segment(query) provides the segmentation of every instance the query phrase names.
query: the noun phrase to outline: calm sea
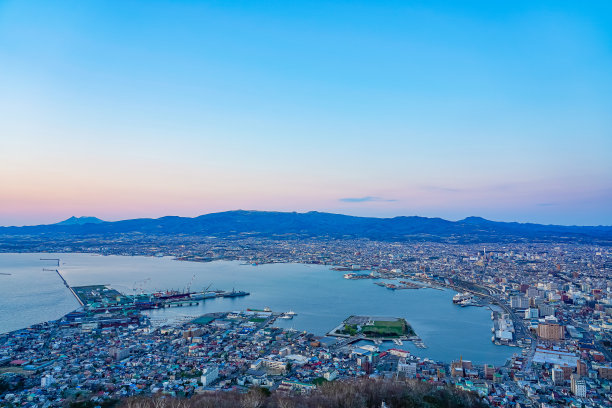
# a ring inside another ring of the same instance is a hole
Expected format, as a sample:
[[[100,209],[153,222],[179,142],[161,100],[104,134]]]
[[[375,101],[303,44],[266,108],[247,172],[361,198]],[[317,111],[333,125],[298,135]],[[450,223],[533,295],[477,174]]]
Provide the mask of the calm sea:
[[[149,291],[171,289],[183,290],[192,281],[192,290],[212,289],[249,291],[251,295],[243,298],[205,300],[199,306],[150,311],[151,318],[157,321],[171,320],[187,315],[195,316],[210,312],[269,308],[275,311],[295,311],[298,315],[292,320],[278,320],[278,325],[323,335],[348,316],[356,314],[405,317],[429,348],[424,350],[415,348],[410,342],[402,346],[417,355],[443,361],[450,361],[462,357],[475,363],[503,364],[505,360],[520,349],[492,344],[490,311],[485,308],[470,307],[462,308],[452,304],[453,291],[428,289],[391,291],[373,284],[372,280],[345,280],[342,272],[332,271],[329,266],[290,264],[276,264],[255,266],[223,261],[208,263],[181,262],[168,258],[109,256],[82,254],[0,254],[0,272],[12,275],[0,275],[0,332],[8,332],[40,322],[56,319],[78,307],[78,303],[64,286],[55,272],[43,271],[43,267],[55,269],[54,263],[39,258],[61,258],[60,270],[70,285],[107,284],[124,293],[133,293],[134,289]]]

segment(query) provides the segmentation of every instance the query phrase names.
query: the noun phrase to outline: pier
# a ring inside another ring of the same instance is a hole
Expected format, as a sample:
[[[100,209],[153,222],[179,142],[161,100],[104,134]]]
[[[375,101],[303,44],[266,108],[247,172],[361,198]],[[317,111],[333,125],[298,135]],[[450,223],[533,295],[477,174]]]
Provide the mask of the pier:
[[[43,268],[43,271],[55,271],[62,281],[63,283],[66,287],[74,296],[80,305],[80,306],[84,306],[85,305],[83,301],[81,299],[67,282],[61,274],[59,270],[60,269],[53,269]],[[57,259],[58,264],[59,266],[59,259]],[[43,260],[50,260],[48,259],[40,259]]]
[[[167,308],[171,307],[175,307],[192,306],[198,305],[199,303],[198,301],[188,300],[186,301],[178,301],[168,302],[163,305]]]
[[[58,258],[40,258],[41,261],[53,261],[57,262],[57,265],[59,268],[60,264],[60,259]]]

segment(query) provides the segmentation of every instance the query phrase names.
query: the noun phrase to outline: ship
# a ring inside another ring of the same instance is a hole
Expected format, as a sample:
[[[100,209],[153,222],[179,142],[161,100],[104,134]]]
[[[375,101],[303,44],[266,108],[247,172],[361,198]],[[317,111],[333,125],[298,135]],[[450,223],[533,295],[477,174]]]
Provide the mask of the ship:
[[[453,298],[453,303],[456,304],[462,304],[467,303],[467,302],[472,300],[473,296],[473,295],[467,292],[463,292],[465,293],[460,293],[456,294]]]
[[[469,299],[465,299],[460,302],[459,305],[463,307],[470,306],[479,306],[477,302],[472,298],[467,298]]]
[[[188,298],[195,293],[189,292],[181,292],[174,290],[168,290],[164,292],[159,291],[152,294],[154,297],[160,300],[175,300],[184,298]]]
[[[289,311],[284,313],[278,318],[285,319],[291,319],[298,314],[291,310]]]
[[[273,311],[268,307],[264,307],[264,309],[259,309],[249,308],[245,309],[249,312],[264,312],[269,313]]]
[[[250,295],[250,293],[249,292],[241,291],[236,291],[233,288],[231,292],[227,292],[222,294],[223,297],[229,297],[229,298],[245,296]]]
[[[201,292],[199,293],[193,293],[190,295],[191,299],[196,300],[201,300],[205,299],[214,298],[218,296],[217,293],[213,292]]]

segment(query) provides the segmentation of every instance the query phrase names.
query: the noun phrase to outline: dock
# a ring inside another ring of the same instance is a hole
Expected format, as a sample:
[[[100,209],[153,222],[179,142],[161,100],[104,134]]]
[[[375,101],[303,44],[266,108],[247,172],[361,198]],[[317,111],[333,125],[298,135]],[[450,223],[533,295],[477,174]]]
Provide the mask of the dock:
[[[193,306],[200,304],[199,303],[198,301],[190,300],[186,300],[184,301],[175,301],[164,303],[164,307],[168,308],[173,307]]]
[[[43,268],[43,271],[55,271],[62,281],[63,283],[66,287],[74,296],[80,305],[80,306],[84,306],[85,304],[82,300],[68,283],[61,274],[59,270],[60,269],[51,269]],[[58,266],[59,264],[59,258],[58,261]]]
[[[422,340],[423,339],[418,338],[414,338],[413,340],[412,338],[413,344],[414,342],[415,347],[422,349],[424,349],[428,348]]]
[[[58,258],[40,258],[41,261],[53,261],[57,262],[57,265],[59,268],[60,264],[60,259]]]

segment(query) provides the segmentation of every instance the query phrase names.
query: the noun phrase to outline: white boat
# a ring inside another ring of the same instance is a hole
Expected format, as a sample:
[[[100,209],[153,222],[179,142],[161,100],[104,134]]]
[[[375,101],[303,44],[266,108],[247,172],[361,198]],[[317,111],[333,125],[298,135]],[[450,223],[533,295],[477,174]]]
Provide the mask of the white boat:
[[[456,294],[453,298],[453,303],[458,304],[459,304],[463,303],[467,301],[471,301],[473,299],[473,295],[467,292],[463,293],[460,293]]]

